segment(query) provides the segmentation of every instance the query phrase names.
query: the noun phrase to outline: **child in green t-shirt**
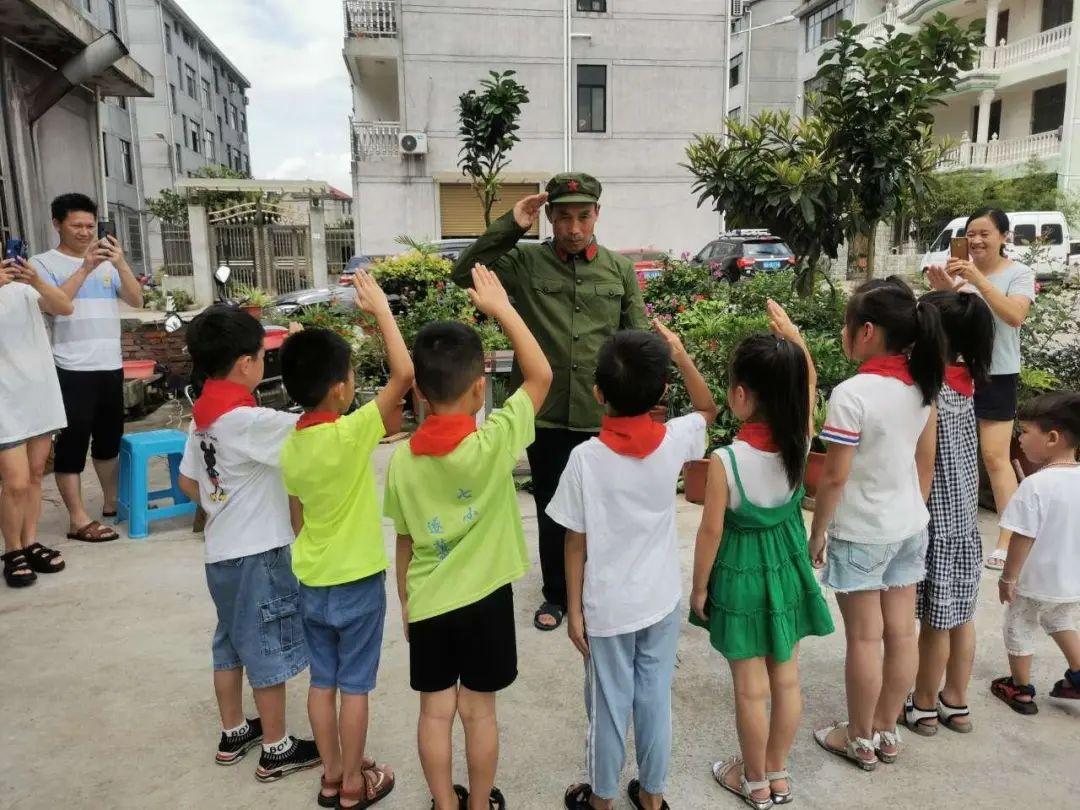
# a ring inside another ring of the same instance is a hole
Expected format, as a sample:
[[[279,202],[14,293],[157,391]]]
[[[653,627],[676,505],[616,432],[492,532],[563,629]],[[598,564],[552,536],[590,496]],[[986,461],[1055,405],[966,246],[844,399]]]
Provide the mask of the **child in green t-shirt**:
[[[373,690],[379,662],[386,602],[385,571],[388,566],[371,456],[385,432],[385,424],[413,382],[413,365],[384,293],[366,272],[353,276],[360,308],[374,317],[385,341],[390,373],[389,381],[372,402],[344,417],[355,396],[350,346],[341,336],[326,330],[306,330],[288,338],[281,352],[283,380],[290,396],[306,410],[282,448],[281,461],[283,480],[290,496],[296,539],[293,552],[293,570],[299,582],[301,615],[311,661],[308,713],[325,770],[317,802],[323,807],[368,807],[392,791],[395,779],[390,769],[364,757],[368,718],[368,693]],[[342,692],[339,716],[336,692]]]
[[[459,322],[433,322],[420,330],[413,347],[417,386],[432,411],[409,443],[396,450],[388,470],[384,506],[397,531],[397,584],[410,652],[411,687],[422,694],[418,733],[420,756],[436,810],[504,804],[494,782],[499,749],[494,694],[516,680],[517,662],[511,582],[523,576],[529,565],[512,473],[518,459],[534,438],[535,414],[545,400],[553,374],[541,349],[494,274],[479,264],[472,271],[474,287],[467,291],[478,309],[498,321],[512,343],[524,383],[478,430],[475,416],[485,402],[484,356],[479,334]],[[452,783],[452,729],[455,715],[460,715],[465,731],[471,792]]]

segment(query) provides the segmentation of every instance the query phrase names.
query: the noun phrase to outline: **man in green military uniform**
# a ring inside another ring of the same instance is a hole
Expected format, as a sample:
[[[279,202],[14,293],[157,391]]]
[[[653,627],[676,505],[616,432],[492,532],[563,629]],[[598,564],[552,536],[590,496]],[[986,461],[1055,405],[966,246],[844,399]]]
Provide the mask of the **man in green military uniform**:
[[[560,625],[567,606],[564,564],[564,529],[545,514],[573,448],[597,434],[604,411],[593,396],[595,362],[600,347],[608,337],[619,329],[648,328],[642,297],[631,261],[597,244],[593,233],[600,212],[601,183],[588,174],[569,173],[553,176],[543,193],[521,199],[511,210],[490,225],[485,234],[460,255],[453,270],[453,280],[462,287],[471,284],[471,268],[478,262],[495,271],[547,356],[555,374],[549,395],[537,417],[536,441],[528,450],[537,512],[544,601],[533,619],[537,629],[552,630]],[[518,242],[534,224],[544,205],[554,236],[542,244]],[[515,367],[513,383],[521,382]]]

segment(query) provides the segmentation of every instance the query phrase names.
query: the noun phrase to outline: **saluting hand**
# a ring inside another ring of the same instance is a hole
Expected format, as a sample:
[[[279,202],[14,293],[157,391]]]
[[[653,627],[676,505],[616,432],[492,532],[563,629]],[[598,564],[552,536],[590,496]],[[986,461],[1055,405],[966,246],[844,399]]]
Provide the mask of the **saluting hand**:
[[[367,271],[358,271],[352,276],[352,281],[356,294],[356,302],[359,308],[366,313],[376,317],[391,313],[388,300],[384,292],[372,276]]]
[[[775,337],[784,339],[797,344],[801,343],[801,333],[782,306],[772,299],[767,299],[766,313],[770,330]]]
[[[673,360],[677,360],[682,356],[686,354],[685,348],[680,338],[676,333],[669,329],[658,319],[653,319],[652,324],[657,333],[664,338],[668,345],[672,355]]]
[[[474,306],[484,314],[493,317],[497,317],[511,307],[509,298],[497,275],[482,264],[476,264],[472,271],[473,286],[467,292]]]
[[[518,201],[513,208],[514,219],[520,228],[527,231],[532,228],[548,198],[548,194],[545,192],[525,197]]]

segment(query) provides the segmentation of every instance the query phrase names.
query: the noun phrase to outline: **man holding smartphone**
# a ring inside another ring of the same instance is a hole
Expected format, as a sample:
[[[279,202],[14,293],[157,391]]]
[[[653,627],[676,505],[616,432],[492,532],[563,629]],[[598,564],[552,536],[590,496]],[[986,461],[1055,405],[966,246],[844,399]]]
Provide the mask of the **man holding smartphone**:
[[[81,193],[59,195],[51,204],[51,213],[60,241],[55,249],[33,256],[30,261],[44,280],[60,288],[75,303],[72,314],[53,316],[53,353],[68,423],[56,439],[54,467],[57,485],[70,515],[69,538],[90,542],[102,542],[118,538],[116,531],[90,516],[82,500],[81,477],[89,448],[103,492],[102,518],[116,515],[118,458],[123,429],[123,370],[118,299],[134,307],[142,307],[142,290],[114,236],[99,233],[96,203]]]

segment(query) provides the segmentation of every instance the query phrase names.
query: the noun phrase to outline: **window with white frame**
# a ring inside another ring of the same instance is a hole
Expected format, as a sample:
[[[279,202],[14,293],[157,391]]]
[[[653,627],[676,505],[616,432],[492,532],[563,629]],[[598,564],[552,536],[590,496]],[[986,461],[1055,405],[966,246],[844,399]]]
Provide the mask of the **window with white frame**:
[[[729,87],[735,87],[741,82],[741,68],[744,55],[740,53],[733,56],[729,62]]]
[[[836,0],[818,9],[804,19],[805,35],[805,51],[811,51],[835,37],[840,23],[851,16],[852,0]]]
[[[606,105],[607,69],[605,65],[578,65],[577,104],[578,132],[606,132]]]
[[[120,151],[122,175],[123,181],[127,184],[134,184],[134,173],[132,149],[132,144],[128,141],[120,139]]]

